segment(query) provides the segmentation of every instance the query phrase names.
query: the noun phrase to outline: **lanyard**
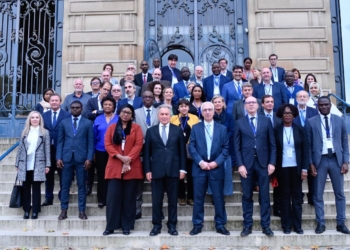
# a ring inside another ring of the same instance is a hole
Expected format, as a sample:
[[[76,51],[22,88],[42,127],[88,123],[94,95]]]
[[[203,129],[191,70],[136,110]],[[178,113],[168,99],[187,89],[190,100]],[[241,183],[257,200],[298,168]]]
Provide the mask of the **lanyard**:
[[[329,121],[329,127],[328,131],[326,127],[323,122],[322,120],[321,123],[323,127],[326,132],[327,139],[328,138],[332,137],[330,136],[330,132],[332,124],[332,118],[330,118]]]
[[[192,104],[195,106],[196,110],[197,109],[198,116],[200,119],[201,113],[201,111],[200,106],[197,106],[194,100]]]
[[[183,133],[185,133],[185,129],[187,122],[189,118],[188,116],[187,116],[184,123],[183,124],[182,120],[180,116],[180,123]]]
[[[211,134],[209,132],[206,125],[205,126],[204,125],[206,132],[209,137],[211,141],[213,141],[213,137],[209,135]]]
[[[291,127],[289,135],[289,136],[288,138],[287,133],[285,128],[284,126],[284,130],[285,136],[287,140],[288,145],[290,145],[291,140],[292,128],[293,127]]]
[[[270,90],[266,91],[266,86],[264,83],[264,88],[266,96],[267,95],[269,95],[267,94],[272,95],[271,91],[272,92],[271,90],[272,86],[270,83],[269,88],[269,89]]]
[[[294,86],[292,87],[288,87],[287,85],[287,88],[292,96],[293,92],[294,94]]]

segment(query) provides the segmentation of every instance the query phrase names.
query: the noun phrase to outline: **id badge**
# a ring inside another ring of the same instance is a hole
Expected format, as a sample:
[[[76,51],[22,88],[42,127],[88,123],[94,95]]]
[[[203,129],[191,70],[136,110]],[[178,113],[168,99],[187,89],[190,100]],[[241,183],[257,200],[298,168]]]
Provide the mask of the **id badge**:
[[[293,150],[291,149],[287,149],[287,156],[288,158],[292,158],[293,154]]]
[[[289,104],[290,104],[294,105],[295,103],[294,98],[290,98],[289,100]]]
[[[122,140],[122,151],[124,151],[125,145],[125,140]]]
[[[327,144],[326,144],[328,149],[332,149],[333,148],[332,139],[333,138],[327,138]]]

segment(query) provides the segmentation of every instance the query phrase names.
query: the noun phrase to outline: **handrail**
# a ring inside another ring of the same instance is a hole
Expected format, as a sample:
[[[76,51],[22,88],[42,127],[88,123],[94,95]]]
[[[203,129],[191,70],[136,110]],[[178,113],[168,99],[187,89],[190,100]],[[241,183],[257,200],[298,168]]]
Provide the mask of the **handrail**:
[[[20,141],[18,141],[13,145],[4,153],[0,156],[0,161],[2,160],[9,154],[19,145]]]
[[[331,93],[329,93],[327,97],[333,96],[331,97],[333,97],[337,100],[342,103],[342,112],[344,116],[345,119],[346,116],[346,107],[350,108],[350,104],[346,102],[342,99],[336,95]]]

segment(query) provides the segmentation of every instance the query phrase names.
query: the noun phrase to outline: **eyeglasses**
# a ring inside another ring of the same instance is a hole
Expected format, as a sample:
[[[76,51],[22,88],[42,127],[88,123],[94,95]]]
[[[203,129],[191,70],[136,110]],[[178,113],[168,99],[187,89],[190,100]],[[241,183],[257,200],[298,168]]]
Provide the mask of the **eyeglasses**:
[[[134,70],[134,67],[128,67],[127,70]]]
[[[132,115],[132,112],[130,112],[122,110],[121,113],[125,114],[126,115]]]
[[[133,75],[127,74],[129,75],[124,75],[128,77],[133,77]]]
[[[248,105],[252,104],[256,104],[258,102],[254,101],[250,101],[252,102],[246,102],[244,103]]]
[[[211,108],[207,109],[203,109],[202,112],[212,112],[214,110]]]
[[[286,116],[289,115],[287,116],[292,115],[294,114],[291,112],[285,112],[282,114]]]
[[[113,89],[112,92],[121,92],[121,90],[119,89]]]
[[[91,84],[95,85],[99,85],[100,83],[101,82],[93,81],[95,82],[91,82]]]

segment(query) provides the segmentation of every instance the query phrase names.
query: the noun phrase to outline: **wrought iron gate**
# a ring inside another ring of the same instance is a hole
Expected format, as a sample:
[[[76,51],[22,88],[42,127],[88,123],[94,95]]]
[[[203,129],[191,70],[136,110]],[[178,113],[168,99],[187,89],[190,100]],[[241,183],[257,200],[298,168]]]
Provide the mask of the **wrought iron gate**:
[[[63,20],[63,8],[64,0],[2,0],[0,4],[0,137],[17,137],[20,135],[26,115],[35,107],[36,103],[41,102],[43,90],[47,88],[53,88],[56,92],[60,93],[62,36]]]
[[[155,57],[162,57],[172,50],[182,51],[193,59],[193,65],[186,66],[202,65],[206,76],[211,74],[211,64],[219,59],[225,57],[228,61],[228,67],[231,68],[235,63],[242,64],[243,58],[248,55],[247,5],[246,0],[146,0],[145,23],[145,31],[146,37],[145,50],[145,58],[152,66],[152,59]]]

